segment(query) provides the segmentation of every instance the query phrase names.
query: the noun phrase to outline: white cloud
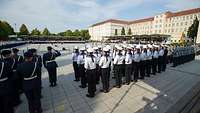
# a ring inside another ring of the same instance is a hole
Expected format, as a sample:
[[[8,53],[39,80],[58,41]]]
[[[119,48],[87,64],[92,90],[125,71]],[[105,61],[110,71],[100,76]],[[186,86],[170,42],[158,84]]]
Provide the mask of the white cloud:
[[[175,10],[181,10],[193,8],[198,7],[200,7],[200,0],[169,0],[165,6],[170,9]]]

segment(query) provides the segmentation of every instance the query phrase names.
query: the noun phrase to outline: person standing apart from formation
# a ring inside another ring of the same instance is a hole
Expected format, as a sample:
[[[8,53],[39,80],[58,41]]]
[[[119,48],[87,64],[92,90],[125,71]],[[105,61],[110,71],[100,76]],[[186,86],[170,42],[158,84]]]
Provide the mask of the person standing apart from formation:
[[[110,76],[110,72],[111,58],[109,54],[109,49],[105,47],[104,49],[103,47],[103,52],[104,52],[102,57],[100,58],[99,65],[101,68],[101,75],[102,73],[101,78],[103,87],[104,88],[100,90],[105,93],[109,92],[109,86]]]
[[[50,87],[55,87],[57,84],[57,68],[58,66],[55,60],[56,58],[57,57],[61,55],[62,54],[58,51],[49,46],[47,48],[48,52],[43,55],[43,64],[46,69],[47,69],[49,76]]]
[[[122,83],[122,77],[124,73],[123,72],[123,64],[125,59],[122,53],[122,47],[118,47],[117,45],[118,52],[119,53],[115,56],[114,61],[113,63],[115,68],[114,67],[114,71],[116,82],[116,87],[119,88],[121,87]]]
[[[87,50],[88,54],[86,58],[85,57],[85,62],[84,66],[86,70],[86,73],[88,85],[88,94],[85,95],[90,98],[91,98],[95,96],[96,88],[96,59],[94,55],[93,54],[93,50],[92,48],[88,48]]]
[[[86,88],[87,84],[87,81],[85,73],[85,68],[84,67],[86,55],[85,52],[85,48],[81,48],[80,50],[80,54],[78,56],[77,62],[78,66],[78,70],[80,75],[81,81],[81,85],[78,87],[82,88]]]
[[[132,67],[132,51],[131,53],[132,48],[131,47],[127,47],[127,51],[125,57],[125,72],[126,84],[129,85],[131,81]]]
[[[153,75],[155,75],[157,71],[158,63],[158,50],[157,46],[154,46],[153,51],[153,64],[152,62]]]
[[[78,66],[77,61],[79,53],[79,50],[77,46],[74,47],[74,52],[72,54],[72,58],[74,71],[75,79],[74,81],[78,82],[79,80],[80,82],[80,74],[78,73],[79,71],[78,70]]]
[[[4,50],[1,52],[2,58],[0,62],[0,113],[14,113],[14,110],[12,102],[13,102],[12,98],[13,96],[13,92],[12,79],[13,79],[12,75],[13,73],[12,68],[10,62],[13,61],[11,57],[11,51],[9,50]]]
[[[42,113],[41,102],[40,97],[41,99],[41,95],[40,76],[40,72],[41,68],[38,63],[32,61],[33,59],[33,54],[30,52],[26,52],[24,53],[25,61],[23,63],[18,66],[17,70],[17,74],[21,77],[23,81],[22,82],[22,88],[28,101],[29,111],[29,113]]]

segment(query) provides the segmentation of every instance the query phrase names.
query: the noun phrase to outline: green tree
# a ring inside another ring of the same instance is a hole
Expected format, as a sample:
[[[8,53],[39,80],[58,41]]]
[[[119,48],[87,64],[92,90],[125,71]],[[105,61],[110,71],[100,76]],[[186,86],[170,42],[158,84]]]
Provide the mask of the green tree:
[[[51,34],[49,30],[46,28],[45,28],[42,33],[42,35],[43,35],[47,36]]]
[[[15,34],[14,31],[14,30],[8,22],[4,21],[0,21],[0,38],[3,39],[8,39],[8,36],[11,35]]]
[[[188,28],[187,35],[188,37],[194,39],[192,40],[196,40],[193,38],[197,37],[198,30],[199,22],[198,18],[196,17],[194,20],[192,25]]]
[[[20,28],[19,36],[20,35],[29,35],[29,32],[25,24],[22,24]]]
[[[40,35],[40,31],[36,28],[32,30],[31,35]]]
[[[80,31],[77,29],[73,32],[73,36],[80,36]]]
[[[119,30],[115,29],[115,35],[118,35],[118,31]]]
[[[73,32],[71,30],[67,30],[65,33],[65,36],[73,36]]]
[[[125,28],[123,27],[122,26],[121,35],[125,35]]]
[[[84,41],[85,40],[89,40],[90,38],[89,31],[87,30],[82,30],[81,29],[80,34]]]
[[[128,35],[132,35],[132,32],[130,27],[128,30]]]

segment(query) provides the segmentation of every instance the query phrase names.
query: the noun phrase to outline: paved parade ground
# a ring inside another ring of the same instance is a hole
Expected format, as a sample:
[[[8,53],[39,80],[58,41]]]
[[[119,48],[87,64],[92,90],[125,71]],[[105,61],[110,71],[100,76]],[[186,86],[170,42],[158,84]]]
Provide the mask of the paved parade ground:
[[[136,113],[165,113],[175,104],[190,90],[200,81],[200,56],[197,56],[195,61],[192,61],[179,66],[173,69],[169,64],[166,71],[160,74],[153,75],[149,78],[145,78],[145,80],[140,80],[136,83],[133,82],[129,85],[124,85],[120,88],[111,88],[110,93],[102,93],[98,90],[100,90],[102,86],[100,83],[97,87],[97,92],[95,98],[88,98],[85,96],[87,93],[87,88],[83,89],[79,88],[80,82],[74,82],[74,77],[72,64],[71,57],[71,49],[77,44],[71,44],[59,45],[58,43],[57,47],[53,46],[55,49],[62,50],[63,46],[68,50],[62,51],[61,50],[62,56],[58,57],[56,60],[59,66],[58,69],[58,85],[55,87],[49,87],[48,77],[46,69],[43,68],[42,79],[43,83],[42,96],[43,94],[42,103],[43,113]],[[21,98],[23,102],[20,106],[16,108],[16,113],[28,113],[28,106],[27,101],[24,95],[22,95]],[[33,47],[39,50],[39,54],[44,53],[48,45],[47,44],[43,45],[25,45],[18,48],[21,50],[25,50]],[[113,86],[114,81],[111,77],[111,86]],[[84,45],[79,44],[80,47]]]

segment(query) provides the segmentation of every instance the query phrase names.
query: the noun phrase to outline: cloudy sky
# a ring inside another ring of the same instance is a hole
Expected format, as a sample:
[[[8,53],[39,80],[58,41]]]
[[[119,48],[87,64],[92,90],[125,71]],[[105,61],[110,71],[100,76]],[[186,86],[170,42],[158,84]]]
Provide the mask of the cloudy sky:
[[[61,31],[65,31],[67,29],[86,29],[91,25],[97,22],[112,18],[118,19],[131,20],[153,16],[169,10],[170,11],[178,11],[184,9],[200,7],[200,0],[0,0],[0,20],[7,20],[14,28],[15,22],[17,30],[22,23],[26,24],[30,30],[37,28],[41,30],[46,27],[52,32],[56,33]]]

